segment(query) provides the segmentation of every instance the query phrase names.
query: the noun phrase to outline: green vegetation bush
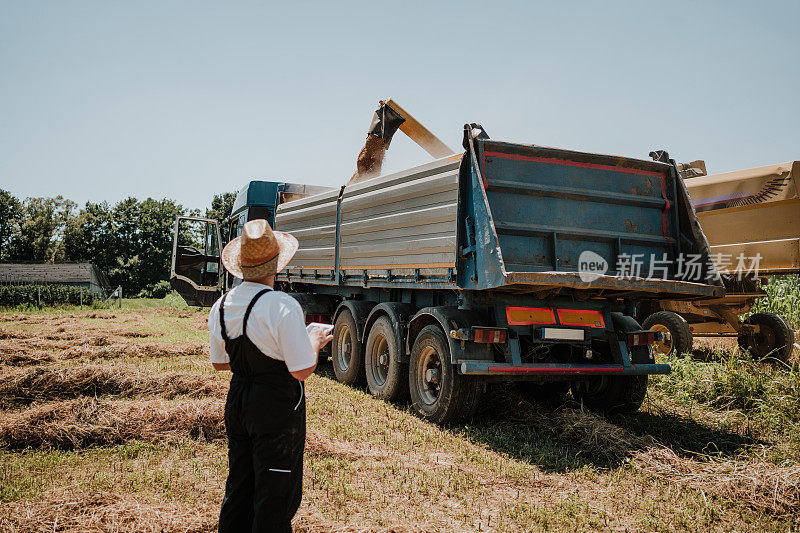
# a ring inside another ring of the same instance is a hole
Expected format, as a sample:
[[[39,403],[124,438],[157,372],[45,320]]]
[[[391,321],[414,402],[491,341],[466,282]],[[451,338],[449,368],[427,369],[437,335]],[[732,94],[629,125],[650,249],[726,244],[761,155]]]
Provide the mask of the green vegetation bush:
[[[778,314],[784,317],[789,323],[791,327],[796,328],[800,325],[800,276],[794,275],[786,276],[773,276],[769,278],[769,283],[761,287],[767,292],[767,296],[757,299],[751,310],[751,314],[759,312],[769,312]]]
[[[43,305],[66,305],[70,304],[77,305],[81,304],[81,289],[83,293],[83,305],[91,305],[95,299],[88,290],[78,287],[54,284],[32,285],[0,285],[0,306],[38,305],[39,301]]]
[[[149,285],[142,290],[138,295],[139,298],[149,298],[162,299],[171,293],[172,289],[168,280],[161,280]]]
[[[796,363],[792,365],[777,365],[756,361],[744,355],[718,352],[708,361],[700,361],[689,358],[673,357],[667,361],[672,367],[672,373],[652,382],[654,391],[685,405],[699,404],[715,412],[741,412],[747,415],[748,424],[747,431],[766,436],[782,435],[800,448],[800,366]]]

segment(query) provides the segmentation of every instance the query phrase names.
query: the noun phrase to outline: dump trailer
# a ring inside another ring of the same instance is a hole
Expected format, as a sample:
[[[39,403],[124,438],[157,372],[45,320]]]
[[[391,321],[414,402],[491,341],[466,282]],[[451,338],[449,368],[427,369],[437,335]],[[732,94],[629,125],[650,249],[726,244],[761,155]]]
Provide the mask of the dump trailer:
[[[705,266],[691,276],[675,267],[676,259],[686,253],[708,258],[708,247],[673,161],[652,161],[495,141],[475,124],[465,126],[464,152],[413,168],[275,205],[274,228],[294,234],[301,246],[288,267],[276,277],[279,288],[294,295],[304,308],[307,321],[334,323],[331,362],[338,381],[353,385],[365,382],[373,396],[392,400],[410,397],[417,413],[425,419],[444,424],[470,416],[491,382],[515,383],[521,393],[536,400],[557,400],[570,390],[587,408],[635,412],[643,402],[649,374],[668,374],[669,365],[655,363],[649,347],[661,334],[643,329],[632,317],[638,302],[648,299],[690,300],[723,296],[724,289],[712,268]],[[199,252],[213,260],[219,253],[213,249]],[[177,260],[180,264],[181,239],[176,232]],[[631,269],[631,258],[641,258],[638,270]],[[213,234],[214,221],[200,222]],[[658,266],[660,275],[649,275]]]
[[[686,185],[717,266],[727,290],[724,297],[692,302],[669,300],[642,302],[639,317],[645,326],[663,332],[662,339],[653,345],[656,355],[691,351],[693,337],[736,337],[741,347],[757,357],[769,356],[786,361],[791,357],[795,334],[783,318],[773,313],[756,313],[743,320],[738,317],[749,312],[756,299],[766,294],[756,281],[766,282],[767,275],[800,274],[800,161],[792,161],[784,163],[706,176],[704,170],[694,175],[687,173]],[[693,162],[684,171],[697,168]]]
[[[680,301],[723,296],[724,290],[709,261],[709,250],[674,163],[661,153],[659,162],[492,141],[478,125],[465,126],[464,153],[445,157],[418,167],[315,194],[298,194],[292,202],[275,195],[274,227],[297,236],[301,248],[277,281],[281,289],[293,294],[304,307],[308,321],[333,322],[332,364],[337,379],[350,385],[366,381],[372,395],[392,400],[409,396],[419,416],[442,424],[470,416],[489,382],[515,382],[522,393],[536,399],[557,399],[571,388],[574,397],[590,409],[636,411],[645,396],[648,375],[669,373],[669,365],[655,364],[649,347],[661,334],[641,328],[631,316],[640,300],[669,298]],[[704,258],[703,267],[690,276],[674,266],[684,253]],[[187,246],[176,230],[176,264],[184,264]],[[212,263],[218,255],[213,246],[196,252]],[[206,224],[204,234],[214,234],[214,221],[195,221]],[[649,275],[658,267],[661,276]]]

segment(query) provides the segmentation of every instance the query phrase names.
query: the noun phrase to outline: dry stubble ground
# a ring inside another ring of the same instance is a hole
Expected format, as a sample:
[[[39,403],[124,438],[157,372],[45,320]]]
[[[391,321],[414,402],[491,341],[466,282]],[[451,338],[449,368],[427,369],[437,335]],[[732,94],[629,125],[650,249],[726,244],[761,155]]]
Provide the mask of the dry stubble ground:
[[[388,404],[334,381],[327,363],[308,381],[308,433],[303,504],[294,523],[298,531],[347,531],[692,530],[786,530],[800,524],[800,477],[797,417],[783,410],[797,405],[799,381],[795,372],[752,366],[760,382],[730,385],[741,365],[727,361],[676,361],[676,372],[671,378],[654,378],[646,405],[636,415],[606,419],[586,413],[572,403],[554,409],[528,403],[498,386],[471,423],[445,429],[423,422],[411,414],[409,406]],[[0,314],[0,531],[214,531],[226,473],[226,455],[222,411],[228,376],[213,372],[207,363],[205,312],[169,307],[136,308],[96,311],[5,312]]]

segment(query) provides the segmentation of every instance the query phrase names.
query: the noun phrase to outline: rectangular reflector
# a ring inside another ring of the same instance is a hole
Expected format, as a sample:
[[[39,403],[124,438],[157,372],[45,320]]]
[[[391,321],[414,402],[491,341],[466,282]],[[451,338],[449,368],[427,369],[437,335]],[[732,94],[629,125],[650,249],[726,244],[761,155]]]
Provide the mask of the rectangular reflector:
[[[557,309],[560,324],[566,326],[581,326],[595,328],[605,328],[605,325],[602,313],[596,310]]]
[[[556,324],[555,316],[553,310],[549,308],[515,307],[506,307],[507,320],[509,325],[545,325]]]
[[[585,338],[585,330],[580,329],[552,328],[546,327],[542,329],[542,339],[547,340],[562,340],[583,341]]]

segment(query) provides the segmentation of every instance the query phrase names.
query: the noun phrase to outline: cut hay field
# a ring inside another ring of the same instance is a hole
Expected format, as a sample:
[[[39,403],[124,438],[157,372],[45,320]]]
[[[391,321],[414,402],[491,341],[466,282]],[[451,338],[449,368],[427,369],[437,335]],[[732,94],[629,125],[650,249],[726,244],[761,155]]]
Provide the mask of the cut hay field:
[[[738,357],[735,352],[716,351],[701,358],[675,359],[673,375],[653,378],[645,405],[636,415],[603,418],[584,412],[572,402],[555,408],[526,403],[506,387],[495,387],[476,418],[468,424],[444,429],[418,420],[407,405],[388,404],[334,381],[327,363],[308,381],[308,431],[303,503],[294,524],[297,531],[370,531],[689,530],[783,531],[800,528],[800,372],[797,367],[777,369]],[[229,375],[212,371],[207,361],[205,311],[132,302],[121,310],[0,311],[0,531],[214,531],[227,468],[222,412]]]

